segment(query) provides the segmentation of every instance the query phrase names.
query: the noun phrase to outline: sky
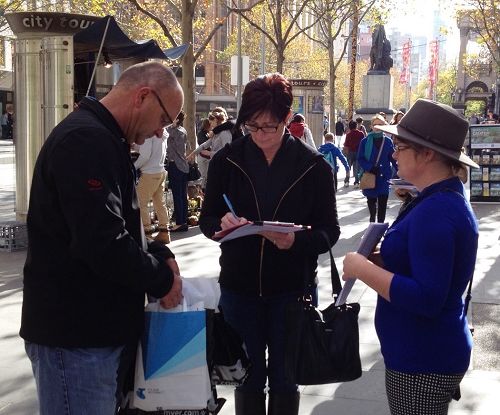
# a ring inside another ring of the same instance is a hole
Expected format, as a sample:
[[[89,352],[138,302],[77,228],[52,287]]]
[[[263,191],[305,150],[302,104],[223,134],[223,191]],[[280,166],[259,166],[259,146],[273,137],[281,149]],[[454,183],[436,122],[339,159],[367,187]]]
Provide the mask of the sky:
[[[447,60],[453,61],[458,55],[460,43],[459,31],[456,25],[455,13],[458,5],[458,1],[452,0],[408,0],[401,3],[402,7],[396,8],[390,13],[389,20],[386,25],[386,32],[391,33],[394,29],[404,33],[408,33],[415,36],[426,36],[429,41],[433,39],[434,15],[434,10],[440,10],[440,16],[443,21],[443,36],[447,37],[446,48],[446,52]]]

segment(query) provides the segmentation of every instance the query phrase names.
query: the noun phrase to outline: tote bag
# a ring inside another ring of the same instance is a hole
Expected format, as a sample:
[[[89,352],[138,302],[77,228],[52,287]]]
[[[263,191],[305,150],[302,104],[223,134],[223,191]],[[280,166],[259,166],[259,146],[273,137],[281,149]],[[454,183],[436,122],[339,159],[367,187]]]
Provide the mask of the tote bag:
[[[376,186],[376,176],[375,174],[370,172],[364,171],[361,176],[359,185],[361,190],[374,189]],[[376,160],[373,167],[377,167],[378,163],[379,162],[382,150],[385,143],[385,138],[383,138]]]
[[[146,308],[145,319],[145,330],[139,345],[137,354],[133,400],[133,406],[145,411],[170,410],[195,410],[207,408],[207,403],[211,397],[211,386],[206,358],[206,311],[197,307],[187,307],[186,302],[181,306],[168,310],[161,309],[158,303],[149,304]]]

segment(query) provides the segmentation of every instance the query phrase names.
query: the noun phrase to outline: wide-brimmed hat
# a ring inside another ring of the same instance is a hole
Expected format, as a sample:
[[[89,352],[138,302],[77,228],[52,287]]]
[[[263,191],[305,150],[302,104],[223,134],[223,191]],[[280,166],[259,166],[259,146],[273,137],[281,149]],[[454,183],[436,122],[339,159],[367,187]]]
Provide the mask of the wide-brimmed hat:
[[[397,125],[378,125],[373,128],[375,128],[400,137],[405,140],[427,147],[459,162],[478,169],[480,167],[463,152],[464,143],[467,136],[469,125],[467,121],[454,109],[447,105],[425,99],[418,99]]]

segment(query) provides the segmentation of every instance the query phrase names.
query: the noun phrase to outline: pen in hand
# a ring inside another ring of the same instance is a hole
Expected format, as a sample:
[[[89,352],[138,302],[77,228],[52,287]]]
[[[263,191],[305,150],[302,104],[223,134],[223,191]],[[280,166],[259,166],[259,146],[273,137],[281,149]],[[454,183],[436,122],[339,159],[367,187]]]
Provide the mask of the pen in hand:
[[[223,194],[223,198],[230,211],[237,220],[241,219],[236,215],[236,214],[234,209],[231,203],[226,194]]]

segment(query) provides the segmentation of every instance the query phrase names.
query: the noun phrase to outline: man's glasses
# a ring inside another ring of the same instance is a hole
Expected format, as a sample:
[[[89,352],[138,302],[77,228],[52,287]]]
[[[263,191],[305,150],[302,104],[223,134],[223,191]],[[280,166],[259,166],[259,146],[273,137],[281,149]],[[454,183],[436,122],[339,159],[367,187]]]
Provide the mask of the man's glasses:
[[[164,113],[164,116],[162,116],[162,124],[164,128],[165,128],[173,124],[173,121],[165,107],[162,102],[158,94],[152,88],[151,91],[156,98],[158,102],[159,105]]]
[[[279,124],[275,126],[265,126],[261,127],[254,125],[245,123],[244,125],[246,129],[250,132],[256,132],[260,129],[263,133],[274,133],[278,130]]]

